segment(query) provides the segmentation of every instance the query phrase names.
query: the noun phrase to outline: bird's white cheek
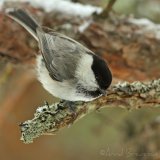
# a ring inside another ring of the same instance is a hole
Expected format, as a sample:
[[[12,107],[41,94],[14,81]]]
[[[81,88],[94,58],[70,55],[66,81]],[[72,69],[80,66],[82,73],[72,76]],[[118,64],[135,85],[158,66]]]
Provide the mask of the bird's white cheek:
[[[96,81],[95,78],[94,74],[91,68],[93,61],[93,59],[91,55],[85,54],[81,57],[81,61],[80,59],[78,66],[76,70],[76,76],[79,81],[79,83],[81,83],[85,88],[89,90],[93,90],[97,88],[98,86]]]

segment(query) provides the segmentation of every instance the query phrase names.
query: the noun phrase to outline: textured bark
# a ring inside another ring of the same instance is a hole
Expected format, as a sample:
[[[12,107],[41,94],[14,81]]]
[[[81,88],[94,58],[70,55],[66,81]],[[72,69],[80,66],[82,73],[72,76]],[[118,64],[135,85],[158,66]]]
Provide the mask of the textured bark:
[[[66,106],[66,101],[53,104],[49,106],[47,103],[43,106],[38,108],[35,114],[33,119],[25,122],[20,125],[22,134],[21,141],[22,139],[25,143],[29,143],[33,142],[33,139],[38,137],[41,135],[50,134],[54,134],[60,129],[66,126],[73,124],[73,123],[89,113],[94,110],[97,110],[103,107],[120,107],[128,109],[135,109],[143,107],[160,107],[160,79],[145,83],[137,82],[129,83],[125,82],[114,85],[109,89],[107,96],[103,97],[100,98],[92,102],[85,103],[83,102],[77,102],[71,105],[75,108],[73,112],[70,108]]]

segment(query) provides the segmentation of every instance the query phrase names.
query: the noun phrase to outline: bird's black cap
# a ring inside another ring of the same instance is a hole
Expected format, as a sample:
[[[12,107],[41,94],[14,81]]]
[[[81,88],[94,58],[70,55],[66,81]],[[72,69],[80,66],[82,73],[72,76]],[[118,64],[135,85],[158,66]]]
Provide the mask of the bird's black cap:
[[[109,87],[112,81],[112,75],[110,70],[108,66],[107,65],[107,64],[103,59],[96,55],[93,55],[93,60],[92,69],[95,75],[96,80],[100,88],[100,89],[105,90]]]

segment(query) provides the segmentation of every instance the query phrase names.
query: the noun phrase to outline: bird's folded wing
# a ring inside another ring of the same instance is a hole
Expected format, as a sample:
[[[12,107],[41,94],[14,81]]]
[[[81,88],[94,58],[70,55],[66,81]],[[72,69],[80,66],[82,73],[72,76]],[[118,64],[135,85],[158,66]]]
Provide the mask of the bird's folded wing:
[[[76,68],[79,60],[84,51],[83,50],[83,46],[76,42],[70,38],[68,38],[68,37],[56,32],[45,32],[42,28],[38,28],[37,31],[37,33],[39,41],[39,46],[43,56],[45,63],[46,67],[48,70],[50,75],[54,80],[61,81],[70,79],[74,78]]]

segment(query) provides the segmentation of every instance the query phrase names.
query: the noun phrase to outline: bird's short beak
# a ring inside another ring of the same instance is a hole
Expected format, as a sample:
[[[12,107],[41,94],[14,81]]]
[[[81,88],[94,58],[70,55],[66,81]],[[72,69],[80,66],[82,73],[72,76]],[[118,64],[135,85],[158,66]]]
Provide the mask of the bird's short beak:
[[[106,95],[106,90],[100,89],[100,91],[102,95]]]

